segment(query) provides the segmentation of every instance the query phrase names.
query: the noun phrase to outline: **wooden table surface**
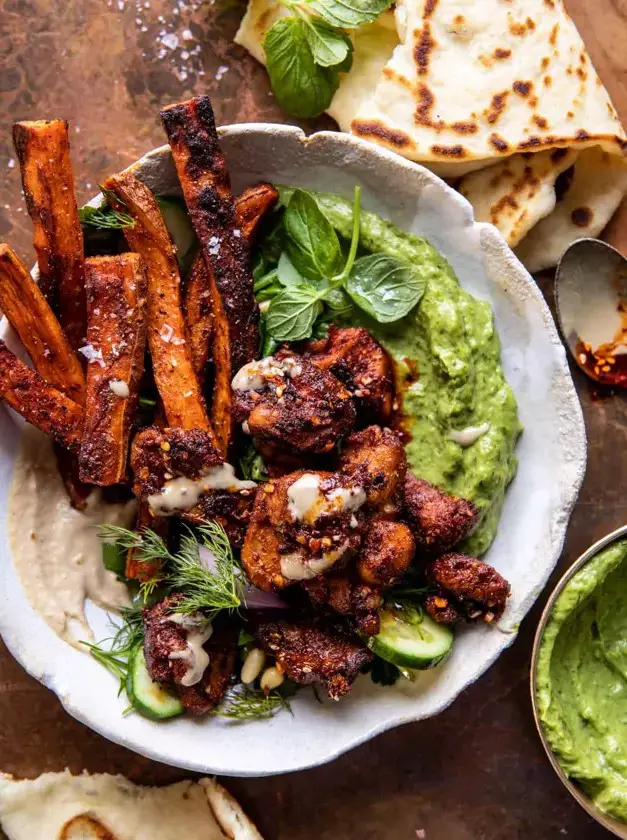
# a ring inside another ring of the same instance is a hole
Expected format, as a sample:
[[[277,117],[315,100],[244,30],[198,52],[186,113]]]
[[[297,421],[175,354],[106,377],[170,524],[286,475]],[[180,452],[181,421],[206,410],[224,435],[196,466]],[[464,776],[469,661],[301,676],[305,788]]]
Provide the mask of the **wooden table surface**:
[[[23,257],[32,260],[30,224],[21,199],[19,176],[10,139],[11,122],[17,119],[63,117],[71,121],[78,198],[85,201],[103,178],[165,141],[157,118],[159,106],[203,91],[212,97],[219,122],[288,121],[273,102],[263,70],[232,41],[243,7],[233,0],[0,0],[0,239],[9,241]],[[422,828],[429,840],[511,840],[515,838],[593,840],[606,836],[567,795],[546,760],[534,728],[529,701],[528,672],[533,634],[546,592],[523,624],[518,638],[495,666],[438,718],[390,731],[323,768],[274,778],[226,781],[269,840],[411,838]],[[66,715],[53,694],[28,677],[0,645],[0,771],[31,777],[48,770],[121,772],[142,783],[163,783],[180,779],[184,773],[140,757],[99,737]],[[624,395],[597,399],[587,381],[575,370],[589,436],[589,464],[586,480],[570,525],[564,553],[552,582],[591,542],[627,521],[625,488],[627,479],[627,402]],[[567,0],[567,6],[585,36],[591,55],[624,120],[627,114],[627,4],[622,0]],[[626,250],[625,212],[612,225],[610,238]]]

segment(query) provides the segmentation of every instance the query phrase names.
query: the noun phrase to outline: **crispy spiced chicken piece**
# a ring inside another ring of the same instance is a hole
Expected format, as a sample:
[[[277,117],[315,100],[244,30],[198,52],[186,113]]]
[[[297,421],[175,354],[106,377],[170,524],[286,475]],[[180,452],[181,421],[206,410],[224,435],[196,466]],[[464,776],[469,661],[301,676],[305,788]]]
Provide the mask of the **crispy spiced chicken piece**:
[[[267,482],[258,490],[242,553],[242,562],[246,573],[252,583],[265,591],[280,590],[299,581],[310,579],[335,567],[342,567],[360,546],[363,527],[359,506],[363,501],[363,492],[345,477],[337,473],[301,471]]]
[[[216,447],[214,437],[209,433],[200,429],[187,430],[176,427],[167,427],[162,429],[152,426],[144,429],[135,436],[132,447],[131,461],[135,480],[133,489],[138,498],[145,499],[162,491],[166,481],[179,477],[198,479],[210,469],[223,463],[223,459]]]
[[[185,617],[184,623],[173,621],[174,611],[183,596],[171,595],[153,607],[144,609],[143,616],[145,633],[144,650],[147,667],[152,679],[160,684],[173,687],[187,711],[197,715],[207,713],[220,702],[232,678],[234,671],[237,646],[235,632],[226,625],[215,628],[209,637],[202,645],[202,652],[194,653],[187,641],[192,633],[202,633],[208,626],[202,614],[193,614]]]
[[[223,459],[217,449],[212,435],[203,430],[195,429],[166,428],[148,427],[136,435],[132,445],[131,460],[134,476],[134,493],[143,502],[150,502],[158,507],[151,512],[161,515],[177,514],[188,521],[199,524],[214,519],[222,525],[234,547],[241,548],[250,519],[254,501],[255,489],[246,487],[233,491],[227,489],[215,489],[203,492],[187,506],[184,505],[186,491],[196,495],[193,486],[188,491],[183,487],[178,490],[182,508],[160,509],[158,496],[168,481],[178,478],[185,478],[197,481],[207,474],[210,470],[223,464]]]
[[[303,587],[309,596],[314,607],[322,608],[327,607],[336,613],[352,620],[357,628],[367,636],[376,635],[379,631],[379,620],[378,611],[384,602],[379,590],[358,581],[352,581],[347,573],[339,573],[325,576],[318,576],[311,580],[303,582]]]
[[[309,361],[290,353],[281,353],[244,366],[233,379],[235,421],[243,424],[246,431],[259,441],[273,444],[288,452],[305,453],[324,453],[330,451],[341,437],[351,430],[355,421],[355,409],[350,393],[331,373],[321,370]]]
[[[355,433],[346,439],[340,458],[340,472],[351,478],[352,482],[362,487],[366,494],[368,505],[383,509],[387,504],[391,504],[398,489],[404,483],[407,467],[405,450],[398,436],[391,429],[371,426],[363,430]]]
[[[448,551],[470,533],[477,523],[478,510],[472,502],[448,494],[424,480],[417,478],[409,471],[405,480],[405,516],[412,527],[418,548],[436,554]]]
[[[331,324],[326,339],[309,342],[306,347],[306,355],[310,357],[312,362],[324,370],[328,370],[344,383],[353,395],[357,406],[357,421],[361,426],[373,423],[386,423],[392,414],[394,397],[394,382],[392,364],[388,355],[381,345],[363,328],[341,328]]]
[[[309,622],[297,620],[272,622],[258,625],[255,631],[256,638],[267,653],[275,657],[278,666],[292,681],[302,684],[321,683],[331,699],[338,700],[349,692],[352,684],[363,667],[373,659],[373,655],[358,638],[341,624],[324,620]]]
[[[415,542],[411,531],[404,523],[378,518],[371,521],[367,530],[363,547],[357,560],[357,570],[362,582],[375,587],[389,587],[399,580],[410,565],[415,553]]]
[[[427,568],[427,579],[437,587],[437,592],[426,599],[425,606],[428,613],[439,623],[451,624],[463,618],[471,622],[480,618],[489,623],[498,619],[503,613],[510,590],[510,584],[490,565],[478,559],[461,554],[451,553],[437,558]]]

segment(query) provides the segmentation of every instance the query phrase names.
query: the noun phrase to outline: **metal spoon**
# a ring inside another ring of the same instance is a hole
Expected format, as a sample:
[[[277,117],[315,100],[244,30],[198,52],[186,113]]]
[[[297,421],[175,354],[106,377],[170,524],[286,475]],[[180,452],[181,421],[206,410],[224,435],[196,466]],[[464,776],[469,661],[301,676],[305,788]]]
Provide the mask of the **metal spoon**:
[[[555,283],[555,294],[558,319],[565,343],[580,368],[592,379],[603,384],[627,388],[627,261],[619,251],[601,240],[584,238],[574,242],[567,250],[558,265]]]

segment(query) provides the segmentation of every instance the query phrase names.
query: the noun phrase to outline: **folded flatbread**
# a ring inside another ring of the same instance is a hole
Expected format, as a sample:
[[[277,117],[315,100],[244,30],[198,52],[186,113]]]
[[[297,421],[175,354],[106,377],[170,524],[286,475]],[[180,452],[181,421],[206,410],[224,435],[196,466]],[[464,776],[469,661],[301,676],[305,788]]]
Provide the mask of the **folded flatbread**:
[[[61,773],[47,773],[34,780],[18,780],[0,773],[0,825],[9,840],[182,840],[226,840],[262,840],[261,836],[233,798],[213,779],[201,779],[197,782],[185,781],[165,787],[143,787],[135,785],[123,777],[104,774],[74,776],[67,770]]]
[[[597,235],[617,207],[627,187],[626,137],[611,101],[596,72],[576,28],[559,0],[398,0],[395,11],[354,32],[355,62],[344,77],[328,111],[343,129],[427,166],[443,177],[455,179],[458,187],[473,205],[477,219],[495,224],[532,270],[554,265],[573,238]],[[263,34],[278,16],[291,13],[273,0],[251,0],[236,39],[263,62]],[[594,183],[608,183],[611,170],[612,190],[599,189]],[[522,244],[532,229],[535,236]],[[567,197],[577,187],[575,198]]]

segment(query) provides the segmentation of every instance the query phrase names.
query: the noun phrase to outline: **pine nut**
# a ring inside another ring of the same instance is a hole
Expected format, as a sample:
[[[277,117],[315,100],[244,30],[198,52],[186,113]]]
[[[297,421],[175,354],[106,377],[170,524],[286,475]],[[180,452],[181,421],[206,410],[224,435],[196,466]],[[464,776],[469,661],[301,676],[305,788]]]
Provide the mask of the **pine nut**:
[[[263,650],[257,648],[253,648],[247,653],[241,672],[241,679],[243,683],[248,684],[252,683],[259,675],[264,667],[265,659],[265,654]]]
[[[284,680],[284,676],[277,667],[273,666],[265,670],[261,678],[260,685],[263,690],[267,693],[281,685]]]

